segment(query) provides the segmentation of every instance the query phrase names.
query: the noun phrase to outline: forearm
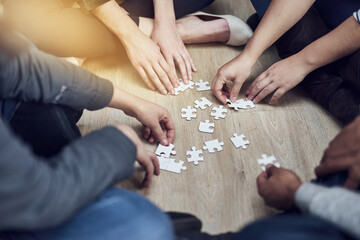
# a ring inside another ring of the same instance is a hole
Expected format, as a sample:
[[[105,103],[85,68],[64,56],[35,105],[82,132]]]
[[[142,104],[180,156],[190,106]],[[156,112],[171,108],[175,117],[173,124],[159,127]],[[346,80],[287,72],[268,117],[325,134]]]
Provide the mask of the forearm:
[[[112,0],[96,8],[91,11],[93,15],[97,17],[108,29],[116,35],[123,44],[126,44],[127,41],[131,41],[137,34],[141,33],[134,21],[130,18],[124,9],[119,6],[115,0]]]
[[[348,19],[335,29],[326,35],[309,45],[300,52],[295,56],[303,61],[309,72],[342,58],[356,51],[360,48],[360,25],[352,15]]]
[[[315,1],[313,0],[296,1],[280,0],[272,0],[271,4],[265,14],[250,40],[244,49],[243,54],[248,56],[248,59],[254,64],[264,51],[268,48],[301,19],[309,9]]]
[[[155,21],[155,25],[162,24],[160,23],[174,24],[175,26],[175,16],[173,2],[172,0],[154,0],[154,9]]]
[[[64,222],[114,183],[131,176],[136,155],[136,147],[128,138],[116,129],[109,127],[90,134],[68,146],[58,155],[48,160],[42,159],[34,155],[24,144],[13,137],[0,121],[1,144],[0,149],[1,156],[0,163],[1,174],[0,181],[0,230],[22,230],[39,229],[56,226]]]
[[[360,238],[360,204],[359,206],[360,198],[360,194],[346,189],[337,187],[329,188],[313,184],[304,184],[297,190],[295,200],[298,207],[305,213],[314,215],[332,223],[341,229],[357,238]]]

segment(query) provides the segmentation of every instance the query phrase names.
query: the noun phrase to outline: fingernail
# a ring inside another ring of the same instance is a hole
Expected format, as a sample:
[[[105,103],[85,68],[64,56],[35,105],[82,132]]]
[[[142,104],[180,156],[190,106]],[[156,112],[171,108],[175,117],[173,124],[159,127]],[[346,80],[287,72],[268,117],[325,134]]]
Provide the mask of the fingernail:
[[[162,145],[167,146],[168,144],[168,142],[166,138],[161,141]]]
[[[236,102],[237,100],[236,96],[235,98],[234,96],[232,99],[232,102]]]
[[[177,84],[180,84],[176,82],[175,84],[174,82],[174,86],[176,89],[179,85]]]
[[[191,74],[190,77],[191,82],[193,79]]]
[[[197,71],[197,69],[198,68],[194,67],[194,71]]]
[[[165,96],[168,92],[164,89],[163,88],[162,92]]]
[[[175,94],[175,90],[173,89],[171,89],[171,94],[174,95]]]

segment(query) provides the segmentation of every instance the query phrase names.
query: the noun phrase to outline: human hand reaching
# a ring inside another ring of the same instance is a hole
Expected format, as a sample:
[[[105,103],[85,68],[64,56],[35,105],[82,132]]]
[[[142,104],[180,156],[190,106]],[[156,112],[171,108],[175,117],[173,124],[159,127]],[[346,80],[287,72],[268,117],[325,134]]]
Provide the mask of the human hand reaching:
[[[149,150],[145,149],[143,144],[134,130],[130,127],[126,125],[117,125],[116,128],[129,138],[135,145],[137,149],[137,160],[141,166],[145,169],[146,174],[144,179],[142,183],[142,187],[148,188],[150,186],[153,175],[160,175],[160,168],[158,160],[155,154]]]
[[[248,88],[246,92],[248,99],[252,100],[254,103],[258,103],[267,96],[272,93],[273,93],[272,97],[269,104],[274,104],[288,91],[294,87],[302,81],[310,71],[306,64],[298,58],[299,57],[295,55],[275,63],[264,72],[256,78],[253,82]]]
[[[319,166],[315,170],[317,177],[322,177],[331,174],[344,171],[348,171],[348,177],[343,187],[350,189],[357,189],[360,185],[360,116],[356,120],[346,127],[343,130],[330,144],[325,152],[321,162]]]
[[[176,73],[175,69],[170,66],[163,56],[161,52],[159,47],[148,37],[139,31],[135,32],[128,38],[124,37],[121,39],[125,47],[129,59],[133,66],[139,74],[142,79],[149,88],[153,90],[157,90],[163,94],[167,94],[169,92],[173,95],[175,92],[174,87],[177,87],[179,83]]]
[[[273,207],[280,210],[288,210],[294,207],[294,202],[295,196],[297,189],[301,186],[301,181],[299,177],[292,171],[282,168],[278,168],[270,164],[266,166],[266,172],[262,172],[257,179],[257,186],[259,195],[263,198],[265,202],[268,206]]]
[[[252,68],[254,63],[246,56],[240,53],[240,55],[224,65],[218,70],[216,76],[212,82],[211,87],[213,94],[224,104],[226,104],[226,99],[229,98],[232,102],[236,101],[241,88],[246,79],[250,76]],[[228,88],[226,84],[228,81],[232,81],[234,83],[231,89]]]
[[[192,58],[186,48],[176,28],[175,22],[169,21],[155,21],[154,28],[151,35],[151,39],[159,46],[162,53],[165,59],[172,70],[172,71],[176,72],[175,62],[178,67],[185,84],[192,79],[192,72],[196,72],[197,70]]]

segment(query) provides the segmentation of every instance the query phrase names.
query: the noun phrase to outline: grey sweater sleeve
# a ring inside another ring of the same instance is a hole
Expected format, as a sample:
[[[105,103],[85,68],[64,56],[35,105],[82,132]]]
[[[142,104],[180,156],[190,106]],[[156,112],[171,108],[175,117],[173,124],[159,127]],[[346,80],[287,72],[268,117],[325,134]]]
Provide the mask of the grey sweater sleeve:
[[[112,83],[93,74],[66,61],[40,51],[20,37],[16,37],[16,34],[8,33],[13,35],[14,41],[23,42],[24,47],[12,48],[9,52],[9,43],[0,39],[0,98],[15,98],[21,101],[34,101],[46,103],[60,104],[69,106],[75,109],[81,110],[85,108],[91,110],[96,110],[107,106],[111,99],[113,94],[113,87]],[[8,34],[3,32],[0,34]]]
[[[60,154],[50,160],[46,160],[34,155],[29,147],[16,138],[0,120],[0,226],[0,230],[29,230],[55,226],[62,223],[74,214],[82,207],[87,204],[113,183],[131,176],[136,155],[136,147],[127,137],[113,127],[108,127],[90,134],[78,140],[64,149]]]
[[[310,183],[308,183],[301,186],[296,193],[295,199],[296,205],[300,208],[303,213],[312,214],[330,222],[349,234],[360,239],[360,194],[343,188],[337,187],[329,188]]]

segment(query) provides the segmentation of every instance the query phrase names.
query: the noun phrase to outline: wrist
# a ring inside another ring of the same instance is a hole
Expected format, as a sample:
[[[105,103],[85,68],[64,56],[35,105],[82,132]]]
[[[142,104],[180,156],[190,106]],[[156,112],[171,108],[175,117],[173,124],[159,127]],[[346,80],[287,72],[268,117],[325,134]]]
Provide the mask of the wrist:
[[[312,54],[305,48],[305,49],[294,55],[292,56],[297,59],[298,62],[306,72],[307,74],[311,72],[320,67],[316,56]]]

